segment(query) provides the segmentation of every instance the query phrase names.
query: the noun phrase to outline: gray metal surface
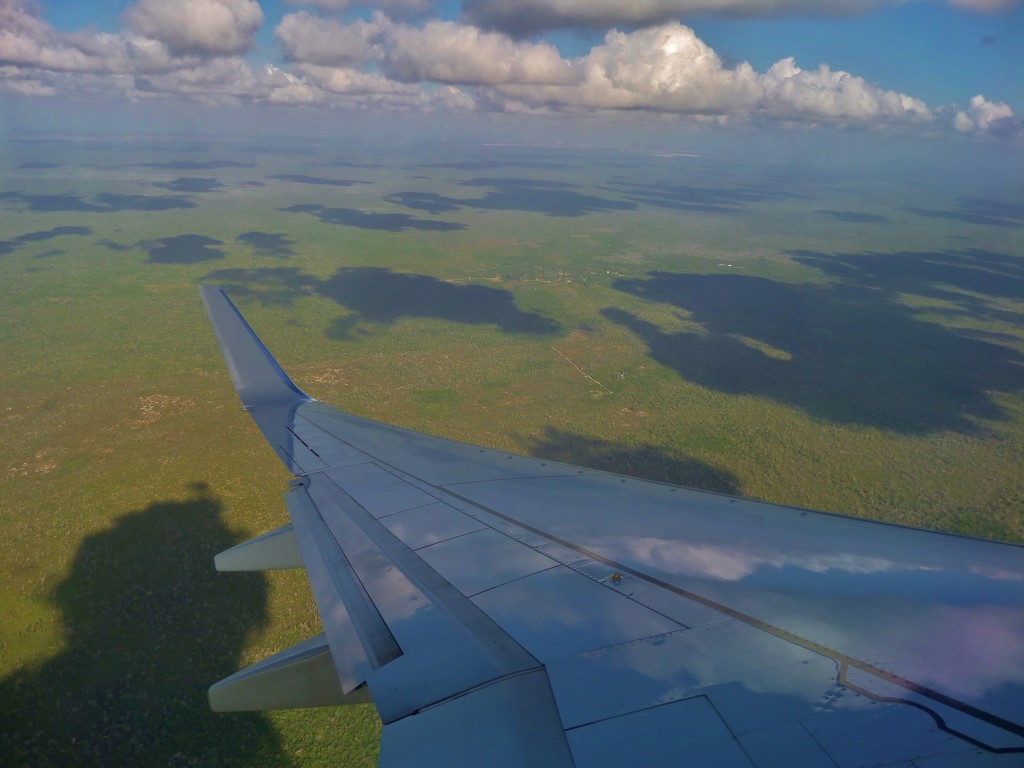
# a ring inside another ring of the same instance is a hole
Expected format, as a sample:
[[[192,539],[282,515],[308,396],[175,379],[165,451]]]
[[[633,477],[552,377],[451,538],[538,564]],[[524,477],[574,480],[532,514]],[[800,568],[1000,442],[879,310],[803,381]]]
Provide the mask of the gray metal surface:
[[[247,541],[218,554],[215,558],[215,566],[218,571],[252,571],[303,568],[302,555],[291,523]]]
[[[329,645],[325,635],[322,633],[246,668],[211,687],[209,693],[210,706],[215,711],[257,711],[271,709],[317,707],[372,703],[368,689],[364,686],[345,694],[336,675]]]
[[[382,517],[380,522],[411,549],[418,549],[487,528],[484,524],[442,502],[430,504]]]
[[[577,765],[637,765],[1018,766],[1024,760],[1024,548],[682,489],[479,448],[379,424],[307,399],[282,374],[223,294],[203,293],[247,408],[277,453],[302,481],[286,498],[343,690],[366,681],[385,723],[381,764],[564,764],[569,744]]]

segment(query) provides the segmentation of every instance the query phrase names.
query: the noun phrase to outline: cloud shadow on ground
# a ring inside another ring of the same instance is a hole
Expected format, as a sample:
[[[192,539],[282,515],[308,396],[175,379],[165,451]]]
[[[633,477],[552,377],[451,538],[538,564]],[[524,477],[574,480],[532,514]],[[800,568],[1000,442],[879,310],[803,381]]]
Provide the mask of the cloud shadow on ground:
[[[98,240],[96,244],[104,246],[111,250],[119,252],[124,252],[132,250],[138,246],[134,245],[130,245],[118,243],[115,241],[108,239]]]
[[[239,234],[236,239],[252,248],[258,255],[276,258],[290,258],[294,253],[293,247],[294,241],[285,234],[254,231]]]
[[[366,323],[388,325],[407,317],[433,318],[468,324],[493,324],[505,333],[545,335],[559,333],[558,323],[537,313],[522,311],[516,307],[513,295],[508,291],[487,286],[454,284],[426,275],[394,272],[387,268],[371,267],[342,268],[324,280],[291,267],[215,270],[203,278],[220,284],[230,295],[252,297],[269,304],[290,304],[295,298],[312,293],[328,297],[349,312],[333,321],[326,332],[330,338],[349,339],[363,331]]]
[[[477,178],[459,182],[462,187],[490,188],[482,198],[458,198],[431,193],[415,192],[399,192],[385,197],[386,201],[434,214],[462,209],[539,213],[554,217],[580,217],[588,214],[636,209],[636,204],[629,201],[615,200],[578,192],[572,189],[572,185],[560,182],[511,178]]]
[[[879,223],[888,223],[892,220],[883,215],[851,211],[823,209],[818,209],[815,213],[840,221],[848,223],[864,224]]]
[[[266,177],[271,179],[320,186],[347,187],[364,184],[368,184],[369,182],[358,180],[343,180],[299,174],[277,174]]]
[[[167,189],[172,192],[185,193],[202,193],[215,191],[223,187],[218,179],[210,177],[181,177],[169,182],[155,182],[154,186]]]
[[[980,225],[1008,228],[1019,228],[1024,226],[1024,204],[1020,204],[983,198],[966,198],[961,200],[959,208],[952,210],[927,209],[908,207],[903,209],[919,216]]]
[[[546,426],[542,437],[532,437],[526,440],[527,452],[532,456],[584,467],[623,474],[635,477],[721,493],[739,494],[741,490],[740,481],[733,473],[700,460],[677,455],[660,447],[644,444],[631,446],[598,438],[580,435]]]
[[[409,229],[413,230],[446,232],[465,229],[466,225],[460,223],[435,220],[419,219],[408,214],[366,212],[349,208],[330,208],[316,204],[297,204],[281,210],[285,212],[306,213],[314,216],[324,223],[374,230],[397,232]]]
[[[210,170],[232,168],[250,168],[255,167],[254,163],[220,160],[212,160],[210,161],[181,161],[155,162],[138,164],[139,167],[143,167],[167,170]]]
[[[1001,421],[1008,417],[991,393],[1016,391],[1024,386],[1024,356],[1010,347],[928,321],[899,300],[897,284],[881,291],[868,266],[861,275],[824,284],[789,284],[758,277],[729,274],[683,274],[653,271],[646,279],[621,279],[614,287],[638,298],[678,307],[700,328],[671,332],[617,307],[603,310],[604,317],[631,330],[646,344],[652,358],[678,372],[684,379],[721,392],[765,397],[802,410],[814,417],[840,424],[859,424],[905,433],[924,433],[943,430],[976,431],[979,419]]]
[[[895,300],[898,294],[911,294],[950,303],[941,313],[966,317],[997,319],[1013,323],[1022,322],[1022,313],[1015,314],[1004,308],[991,306],[990,299],[1017,299],[1024,295],[1024,266],[1019,258],[978,248],[959,251],[881,253],[877,252],[829,254],[810,250],[794,250],[786,252],[797,262],[815,268],[834,279],[874,290],[884,290],[891,300]]]
[[[578,167],[564,162],[531,160],[478,159],[474,160],[457,161],[442,163],[415,165],[414,168],[441,168],[474,172],[505,169],[518,169],[529,168],[543,170],[567,170]]]
[[[172,264],[188,264],[204,261],[224,258],[225,254],[218,246],[224,245],[222,241],[196,234],[186,234],[177,236],[157,239],[153,241],[146,241],[140,244],[148,253],[148,259],[149,263]]]
[[[11,200],[15,207],[23,210],[45,212],[82,212],[107,213],[129,211],[162,211],[174,209],[187,209],[196,207],[194,203],[185,196],[156,196],[103,193],[95,195],[95,203],[89,203],[76,194],[50,194],[36,195],[17,192],[0,193],[0,200]]]
[[[111,527],[85,537],[61,580],[48,595],[59,614],[66,644],[58,655],[38,665],[19,668],[0,681],[0,764],[7,766],[36,765],[213,765],[246,764],[282,750],[275,730],[263,715],[246,713],[223,716],[209,710],[207,686],[237,670],[247,636],[266,623],[267,586],[264,574],[217,574],[212,565],[214,554],[239,542],[220,519],[223,504],[198,482],[187,501],[160,501],[117,518]]]
[[[733,214],[741,212],[747,205],[775,201],[802,198],[800,194],[789,192],[779,187],[750,185],[729,189],[721,189],[664,183],[644,184],[617,182],[611,186],[622,193],[630,200],[636,203],[661,208],[707,213]]]
[[[54,238],[68,236],[87,236],[93,234],[93,230],[89,227],[79,226],[59,226],[50,229],[26,233],[7,241],[0,241],[0,255],[10,253],[27,243],[43,242]]]

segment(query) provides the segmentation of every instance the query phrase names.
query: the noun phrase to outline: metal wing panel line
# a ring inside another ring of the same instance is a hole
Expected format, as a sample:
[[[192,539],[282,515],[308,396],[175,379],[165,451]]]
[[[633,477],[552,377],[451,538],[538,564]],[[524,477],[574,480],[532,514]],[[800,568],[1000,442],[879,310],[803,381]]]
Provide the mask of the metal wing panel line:
[[[445,491],[466,504],[491,514],[498,518],[625,573],[713,609],[765,632],[832,659],[842,665],[855,668],[884,680],[908,691],[954,709],[1024,739],[1024,726],[980,709],[943,693],[894,674],[882,668],[810,640],[690,591],[652,575],[606,557],[598,553],[479,503],[446,487]],[[993,748],[947,726],[942,717],[929,709],[939,728],[993,752],[1024,752],[1024,747],[1014,747],[1005,749]],[[884,700],[863,689],[862,694],[878,700]]]
[[[319,473],[304,479],[309,497],[328,532],[322,533],[343,552],[370,603],[403,653],[368,673],[367,680],[382,719],[386,724],[469,691],[527,671],[543,669],[540,663],[490,618],[354,500],[326,474]]]
[[[373,670],[399,657],[402,651],[354,573],[350,563],[323,520],[320,511],[304,488],[300,487],[288,492],[286,500],[311,584],[345,694],[361,685]]]

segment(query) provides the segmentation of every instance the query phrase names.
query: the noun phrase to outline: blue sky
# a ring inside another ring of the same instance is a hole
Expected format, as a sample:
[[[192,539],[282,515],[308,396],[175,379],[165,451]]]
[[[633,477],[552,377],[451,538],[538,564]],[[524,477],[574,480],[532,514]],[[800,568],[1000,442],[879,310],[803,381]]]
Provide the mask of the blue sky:
[[[48,0],[40,7],[25,0],[0,0],[0,42],[0,92],[35,97],[141,100],[153,98],[343,107],[566,114],[650,111],[695,121],[909,125],[933,132],[940,125],[962,134],[1020,137],[1024,97],[1024,9],[1018,0],[643,0],[628,4],[602,0],[443,0],[387,0],[353,8],[340,0],[318,0],[305,4],[263,0]],[[614,42],[605,39],[612,28],[620,33]]]

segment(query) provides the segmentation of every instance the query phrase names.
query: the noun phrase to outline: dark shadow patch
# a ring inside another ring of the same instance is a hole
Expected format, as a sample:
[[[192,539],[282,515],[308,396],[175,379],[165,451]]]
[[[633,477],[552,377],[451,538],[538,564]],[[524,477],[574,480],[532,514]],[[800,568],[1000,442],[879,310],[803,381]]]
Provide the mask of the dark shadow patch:
[[[478,178],[460,182],[461,186],[491,188],[482,198],[455,198],[432,193],[410,192],[400,192],[387,196],[386,200],[414,209],[436,213],[464,208],[499,211],[517,211],[529,213],[539,213],[554,217],[579,217],[593,213],[632,210],[637,206],[633,202],[609,199],[574,191],[569,184],[551,181],[522,179]]]
[[[148,259],[149,263],[174,264],[189,264],[198,262],[223,258],[225,254],[218,246],[224,245],[222,241],[195,234],[188,234],[165,238],[160,238],[154,241],[139,244],[148,251]]]
[[[63,250],[55,249],[51,249],[34,255],[33,258],[38,259],[49,258],[62,255],[65,253]]]
[[[978,419],[1005,420],[1007,415],[990,393],[1018,391],[1024,384],[1024,356],[1009,347],[973,338],[919,318],[890,293],[856,282],[837,282],[825,285],[793,285],[751,276],[707,274],[702,275],[654,272],[646,279],[616,280],[615,288],[648,301],[667,303],[687,311],[702,330],[670,332],[617,307],[603,310],[604,317],[627,328],[644,341],[652,357],[690,381],[722,392],[766,397],[800,409],[817,418],[841,424],[860,424],[906,433],[921,433],[941,430],[976,431]]]
[[[127,211],[161,211],[165,210],[194,208],[195,204],[185,197],[175,196],[126,195],[109,193],[102,193],[95,196],[95,203],[86,202],[77,194],[34,195],[14,192],[0,194],[0,200],[10,200],[23,210],[47,212],[86,212],[105,213]]]
[[[79,195],[71,194],[48,194],[34,195],[15,192],[0,193],[0,200],[11,201],[25,210],[47,212],[104,212],[105,208],[84,201]]]
[[[19,243],[38,242],[64,236],[87,236],[93,234],[93,230],[89,227],[81,226],[59,226],[46,230],[38,231],[24,234],[14,239]]]
[[[798,198],[803,196],[777,187],[749,185],[732,189],[719,189],[662,183],[652,184],[616,183],[614,188],[622,190],[628,199],[640,204],[670,209],[700,212],[729,214],[741,212],[747,205]]]
[[[273,233],[250,231],[237,236],[237,240],[251,247],[258,255],[276,258],[288,258],[295,254],[292,246],[295,242],[283,233]]]
[[[556,323],[538,314],[518,310],[511,292],[487,286],[452,284],[427,275],[393,272],[388,268],[358,267],[340,269],[319,287],[318,291],[345,307],[361,319],[376,323],[390,324],[403,317],[428,317],[469,324],[493,324],[506,333],[552,334],[560,330]],[[334,336],[347,339],[348,334],[335,328]]]
[[[850,211],[819,209],[815,212],[842,222],[862,224],[877,223],[887,223],[891,221],[888,217],[881,215]]]
[[[251,298],[265,305],[290,307],[299,296],[315,294],[315,287],[322,282],[317,278],[304,273],[297,267],[258,267],[253,269],[235,268],[214,270],[205,275],[202,279],[214,282],[231,296]]]
[[[122,252],[133,250],[137,246],[118,243],[109,239],[104,239],[97,241],[97,245],[102,245],[113,251]]]
[[[330,208],[314,204],[298,204],[280,210],[286,212],[307,213],[316,217],[325,223],[375,230],[397,232],[409,229],[425,231],[436,231],[445,232],[465,229],[466,225],[460,223],[416,218],[407,214],[387,213],[372,213],[349,208]]]
[[[17,169],[51,169],[60,167],[60,165],[56,163],[33,161],[21,163],[17,167]]]
[[[990,310],[984,297],[1017,299],[1024,296],[1024,261],[1016,257],[979,249],[968,249],[963,251],[830,254],[805,250],[795,250],[786,252],[800,263],[820,270],[830,277],[870,289],[885,291],[892,299],[897,292],[918,295],[958,304],[964,313],[979,317],[985,317]],[[964,292],[984,295],[981,297],[968,295]]]
[[[366,267],[342,268],[325,280],[304,273],[296,268],[278,268],[214,270],[203,278],[219,283],[229,294],[250,296],[268,304],[286,305],[301,295],[313,293],[328,297],[350,313],[332,322],[327,332],[330,338],[349,339],[360,332],[362,323],[387,325],[406,317],[434,318],[466,324],[493,324],[506,333],[545,335],[559,333],[560,327],[556,322],[537,313],[518,310],[511,292],[493,287],[454,284],[426,275],[393,272],[388,268]]]
[[[357,161],[353,161],[341,159],[336,160],[330,161],[326,164],[333,167],[363,169],[380,169],[386,167],[383,163],[370,163]]]
[[[341,187],[348,187],[361,184],[368,184],[369,182],[357,180],[342,180],[298,174],[278,174],[268,176],[267,178],[278,180],[311,185]]]
[[[87,236],[93,233],[92,228],[81,226],[59,226],[50,229],[27,233],[16,237],[9,241],[0,241],[0,255],[11,253],[24,244],[46,241],[54,238],[68,236]],[[43,255],[56,255],[63,252],[57,250],[34,257],[39,258]]]
[[[232,168],[249,168],[256,167],[256,164],[233,161],[215,160],[209,161],[180,161],[158,162],[138,164],[139,167],[143,167],[168,170],[208,170]]]
[[[1012,203],[984,198],[967,198],[962,200],[959,208],[955,210],[926,209],[908,207],[903,210],[925,217],[964,222],[971,224],[1009,228],[1019,228],[1024,226],[1024,204]]]
[[[542,437],[531,437],[526,441],[527,451],[532,456],[584,467],[627,475],[634,477],[720,493],[739,494],[741,490],[739,479],[731,472],[699,460],[675,454],[655,446],[644,444],[633,446],[567,432],[547,426]]]
[[[480,178],[460,182],[464,186],[487,187],[493,188],[483,198],[460,201],[464,206],[488,210],[518,211],[539,213],[554,217],[579,217],[588,214],[636,209],[635,203],[629,201],[613,200],[573,191],[569,185],[558,182],[516,179]]]
[[[196,207],[195,203],[184,197],[174,196],[162,196],[130,195],[107,193],[96,194],[95,199],[104,206],[106,211],[114,212],[123,211],[162,211],[174,209],[187,209]]]
[[[435,193],[415,192],[401,192],[385,196],[384,201],[396,204],[415,210],[421,210],[433,215],[459,210],[460,205],[451,199]]]
[[[575,168],[576,166],[561,162],[532,160],[496,160],[480,159],[442,163],[418,165],[414,168],[440,168],[475,172],[492,170],[526,168],[542,170],[569,170]]]
[[[193,177],[181,177],[169,182],[155,182],[154,186],[164,188],[173,192],[186,193],[202,193],[216,191],[224,186],[215,178]]]
[[[198,482],[189,500],[158,502],[118,518],[112,527],[84,538],[64,577],[48,596],[59,612],[66,640],[61,654],[36,666],[17,669],[0,682],[0,764],[7,766],[212,765],[247,764],[272,758],[287,763],[274,729],[261,714],[218,715],[209,710],[207,686],[236,670],[248,635],[266,623],[267,585],[263,574],[218,574],[211,565],[215,554],[239,542],[221,521],[222,503]]]

